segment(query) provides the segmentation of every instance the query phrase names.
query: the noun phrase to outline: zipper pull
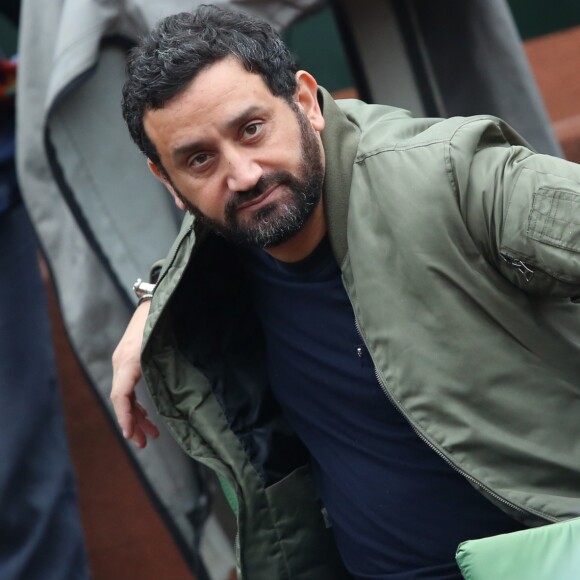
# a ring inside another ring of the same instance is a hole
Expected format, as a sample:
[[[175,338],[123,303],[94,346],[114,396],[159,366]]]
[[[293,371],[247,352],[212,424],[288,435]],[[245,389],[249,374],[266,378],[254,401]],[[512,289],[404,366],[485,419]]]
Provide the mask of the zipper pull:
[[[526,282],[530,282],[534,275],[534,271],[526,264],[522,261],[518,259],[512,257],[506,254],[501,254],[501,257],[510,265],[516,268],[523,276]]]

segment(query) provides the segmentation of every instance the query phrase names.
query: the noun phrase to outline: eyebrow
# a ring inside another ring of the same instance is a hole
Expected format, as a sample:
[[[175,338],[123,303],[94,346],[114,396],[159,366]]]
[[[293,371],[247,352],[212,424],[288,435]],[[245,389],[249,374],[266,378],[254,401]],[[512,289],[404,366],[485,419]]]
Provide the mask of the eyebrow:
[[[240,113],[223,123],[222,128],[223,131],[228,132],[238,127],[257,114],[263,111],[263,108],[257,105],[250,105]],[[174,161],[178,161],[179,159],[193,151],[207,147],[207,142],[201,138],[178,146],[172,151],[171,155]]]

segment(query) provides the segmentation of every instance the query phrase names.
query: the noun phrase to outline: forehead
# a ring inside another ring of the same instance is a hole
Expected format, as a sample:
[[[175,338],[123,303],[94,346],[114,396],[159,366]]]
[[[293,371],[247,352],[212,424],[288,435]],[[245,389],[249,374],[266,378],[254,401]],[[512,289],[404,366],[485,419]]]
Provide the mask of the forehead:
[[[282,100],[272,94],[260,75],[248,72],[238,60],[231,56],[211,65],[199,72],[187,86],[161,108],[147,111],[144,117],[144,127],[149,137],[159,149],[170,140],[173,144],[182,139],[190,137],[192,132],[208,135],[227,126],[227,122],[242,111],[251,107],[275,108]]]

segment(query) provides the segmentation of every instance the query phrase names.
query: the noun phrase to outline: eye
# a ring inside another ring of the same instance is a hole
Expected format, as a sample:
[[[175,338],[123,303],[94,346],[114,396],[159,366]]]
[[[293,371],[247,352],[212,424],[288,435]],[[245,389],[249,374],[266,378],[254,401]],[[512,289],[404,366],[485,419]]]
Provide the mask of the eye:
[[[243,130],[243,137],[248,138],[252,138],[258,135],[262,131],[263,127],[263,122],[252,122],[246,126]]]
[[[199,168],[205,165],[209,160],[211,156],[207,153],[200,153],[193,156],[189,161],[189,166],[195,168]]]

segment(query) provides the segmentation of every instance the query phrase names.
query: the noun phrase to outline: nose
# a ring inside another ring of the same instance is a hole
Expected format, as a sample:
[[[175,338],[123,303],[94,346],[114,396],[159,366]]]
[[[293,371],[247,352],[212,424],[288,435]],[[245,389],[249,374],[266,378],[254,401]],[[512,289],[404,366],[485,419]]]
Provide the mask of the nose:
[[[256,185],[263,173],[261,165],[250,155],[248,151],[229,151],[226,158],[227,168],[227,186],[230,191],[247,191]]]

